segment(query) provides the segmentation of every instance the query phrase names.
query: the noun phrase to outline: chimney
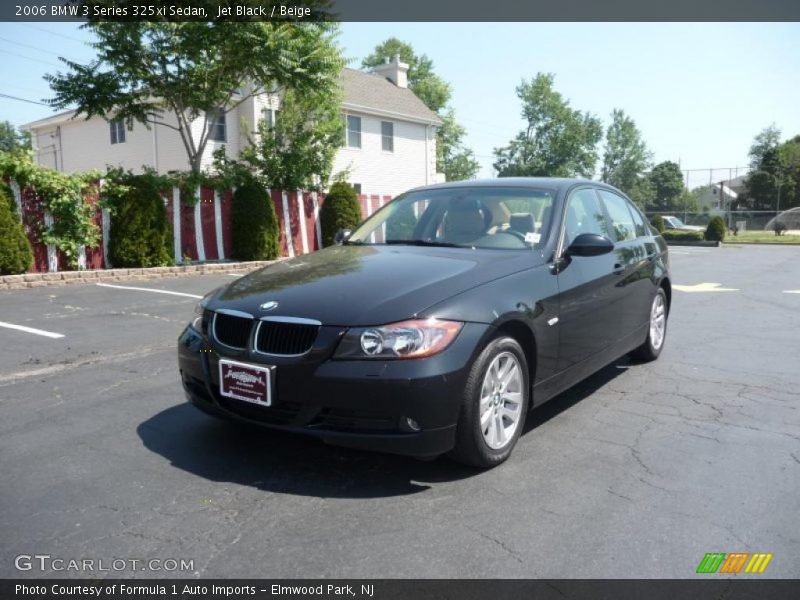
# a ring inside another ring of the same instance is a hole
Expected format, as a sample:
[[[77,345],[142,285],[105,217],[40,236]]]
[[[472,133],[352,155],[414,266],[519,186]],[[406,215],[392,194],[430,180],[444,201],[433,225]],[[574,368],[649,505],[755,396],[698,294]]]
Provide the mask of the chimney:
[[[408,85],[407,76],[409,65],[400,61],[399,55],[395,55],[394,59],[389,60],[384,64],[374,68],[373,72],[388,79],[398,87],[407,89]]]

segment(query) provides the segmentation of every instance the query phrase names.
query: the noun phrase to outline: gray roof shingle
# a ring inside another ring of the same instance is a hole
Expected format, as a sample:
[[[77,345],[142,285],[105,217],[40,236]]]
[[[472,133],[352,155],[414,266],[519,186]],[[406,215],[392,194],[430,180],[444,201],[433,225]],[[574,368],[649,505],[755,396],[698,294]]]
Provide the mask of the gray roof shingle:
[[[372,73],[346,68],[342,72],[343,102],[345,107],[362,108],[368,112],[372,110],[406,116],[413,120],[419,120],[439,124],[441,120],[436,113],[432,111],[408,88],[400,88],[384,77]]]

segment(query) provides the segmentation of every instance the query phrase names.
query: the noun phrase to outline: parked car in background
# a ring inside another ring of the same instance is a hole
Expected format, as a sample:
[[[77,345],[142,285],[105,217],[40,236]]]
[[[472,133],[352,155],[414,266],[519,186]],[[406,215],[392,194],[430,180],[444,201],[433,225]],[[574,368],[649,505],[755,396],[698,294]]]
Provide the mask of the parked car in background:
[[[663,216],[664,224],[666,229],[670,230],[689,231],[705,231],[707,228],[700,226],[696,226],[684,224],[678,217],[672,216]]]
[[[412,190],[384,206],[353,231],[337,236],[342,244],[263,268],[210,292],[197,306],[197,316],[179,337],[179,369],[187,399],[209,414],[318,436],[328,443],[426,457],[449,453],[459,461],[486,469],[507,459],[522,432],[528,411],[629,352],[641,360],[656,360],[663,348],[671,296],[667,246],[631,201],[615,188],[590,180],[521,178],[441,184]]]

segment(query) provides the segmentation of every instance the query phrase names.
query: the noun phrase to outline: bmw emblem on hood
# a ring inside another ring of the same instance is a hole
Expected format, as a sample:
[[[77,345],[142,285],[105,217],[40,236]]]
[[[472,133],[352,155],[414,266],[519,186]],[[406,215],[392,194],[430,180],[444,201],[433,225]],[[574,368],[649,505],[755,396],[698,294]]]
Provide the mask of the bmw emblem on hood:
[[[270,311],[276,309],[279,305],[277,301],[270,301],[263,303],[259,306],[262,311]]]

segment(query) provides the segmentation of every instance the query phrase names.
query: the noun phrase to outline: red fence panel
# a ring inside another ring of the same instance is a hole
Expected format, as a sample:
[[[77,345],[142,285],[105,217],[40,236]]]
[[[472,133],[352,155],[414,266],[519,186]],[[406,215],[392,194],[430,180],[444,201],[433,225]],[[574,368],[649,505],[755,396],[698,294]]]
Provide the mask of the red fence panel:
[[[180,255],[178,262],[184,257],[196,262],[199,258],[197,243],[198,237],[202,237],[205,260],[231,259],[233,244],[232,215],[233,196],[232,191],[219,193],[219,205],[215,201],[215,190],[208,188],[201,188],[198,206],[188,206],[181,202],[178,207],[173,206],[173,193],[164,193],[164,200],[167,214],[171,227],[174,222],[174,210],[179,210]],[[321,249],[321,229],[319,221],[319,211],[324,202],[324,195],[319,193],[271,190],[270,198],[274,205],[279,224],[281,257],[301,255],[305,250],[312,252]],[[44,222],[44,206],[38,196],[29,189],[22,189],[20,207],[24,226],[32,247],[34,259],[32,272],[48,272],[48,248],[41,240],[40,230]],[[391,196],[375,194],[367,195],[361,193],[358,197],[363,219],[391,200]],[[101,240],[95,248],[86,248],[86,268],[99,269],[108,267]],[[102,231],[102,213],[97,205],[99,197],[96,192],[85,198],[86,202],[97,209],[92,219]],[[57,252],[58,269],[67,269],[66,257],[61,252]],[[223,253],[220,257],[217,237],[221,232]],[[383,242],[383,232],[376,232],[377,239]],[[200,232],[196,231],[196,219],[200,226]]]

